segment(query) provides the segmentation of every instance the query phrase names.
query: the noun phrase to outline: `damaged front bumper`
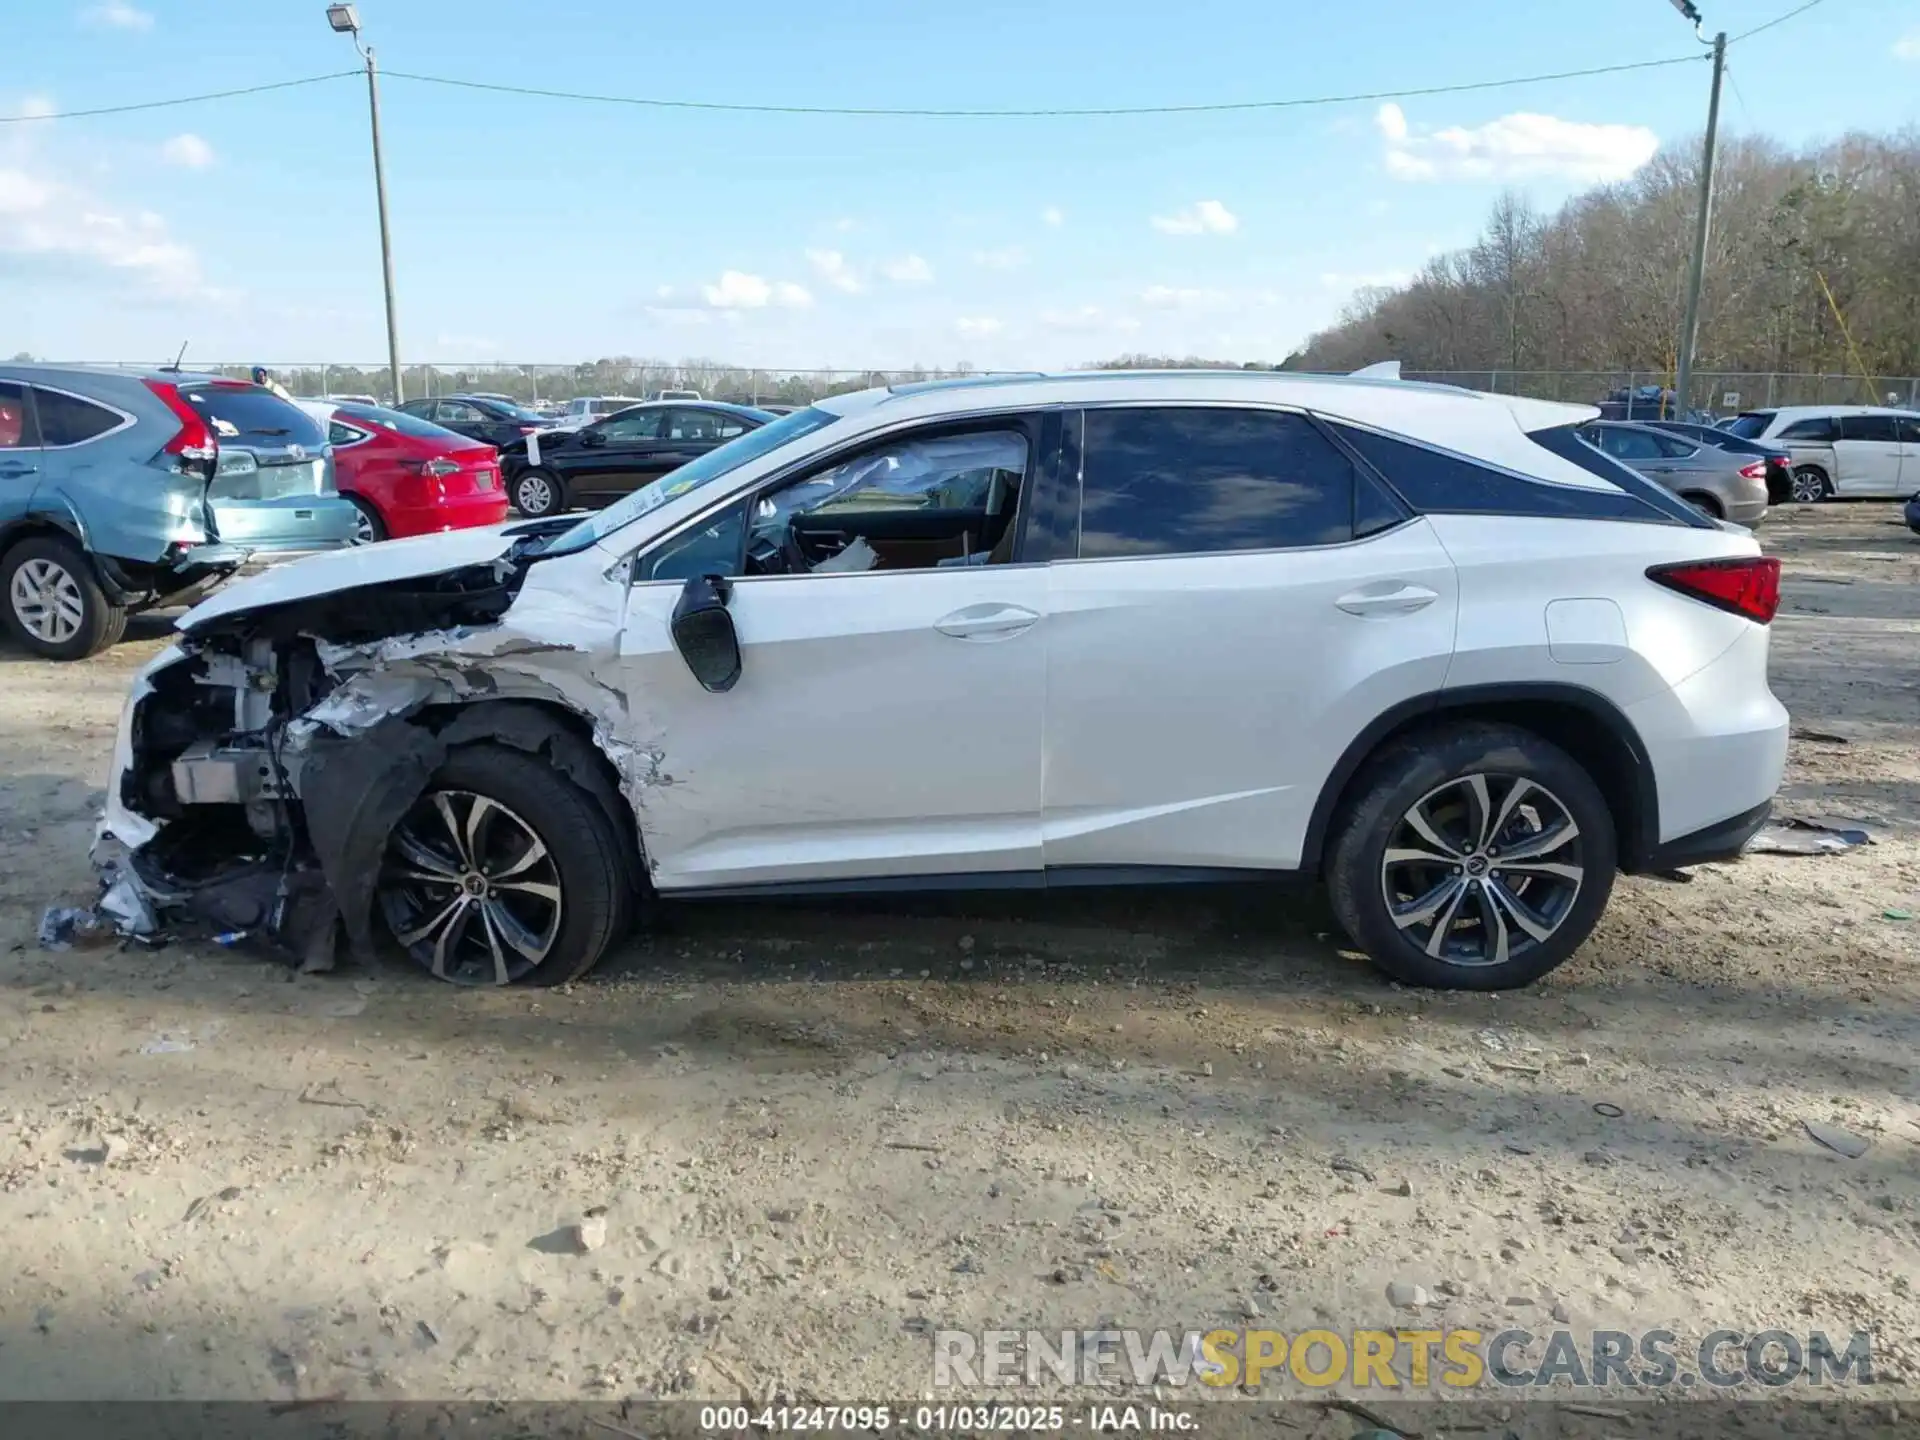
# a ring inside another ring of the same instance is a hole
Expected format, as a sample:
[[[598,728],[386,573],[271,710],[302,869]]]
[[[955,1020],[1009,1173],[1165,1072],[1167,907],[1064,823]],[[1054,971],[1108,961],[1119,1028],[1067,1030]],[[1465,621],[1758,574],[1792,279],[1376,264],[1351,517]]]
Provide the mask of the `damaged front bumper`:
[[[310,970],[330,968],[344,943],[364,957],[373,950],[374,897],[390,836],[453,748],[487,740],[541,755],[600,800],[622,834],[636,837],[633,802],[658,760],[624,743],[631,712],[625,695],[601,678],[616,647],[625,590],[625,573],[596,575],[600,587],[525,588],[529,566],[508,553],[490,562],[300,595],[277,575],[259,583],[262,605],[211,604],[182,621],[182,637],[138,675],[116,736],[112,782],[92,853],[103,892],[97,909],[125,934],[151,941],[170,935],[245,936],[269,941]]]

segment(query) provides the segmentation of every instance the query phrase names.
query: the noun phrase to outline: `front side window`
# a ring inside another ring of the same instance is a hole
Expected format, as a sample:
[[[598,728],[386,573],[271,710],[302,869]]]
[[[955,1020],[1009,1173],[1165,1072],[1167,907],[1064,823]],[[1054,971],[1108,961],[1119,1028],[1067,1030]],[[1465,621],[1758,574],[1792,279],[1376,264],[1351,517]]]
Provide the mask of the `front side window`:
[[[486,417],[476,406],[460,401],[440,401],[436,419],[443,423],[485,423]]]
[[[593,427],[610,440],[624,441],[653,440],[660,438],[662,412],[655,410],[633,410],[617,414]]]
[[[1816,417],[1793,422],[1780,431],[1777,438],[1783,441],[1797,441],[1805,443],[1833,443],[1838,437],[1838,428],[1833,417]]]
[[[24,385],[0,381],[0,449],[31,448],[39,445],[28,410]]]
[[[117,413],[102,406],[59,391],[36,389],[34,399],[38,414],[42,445],[51,446],[77,445],[110,431],[123,422]]]
[[[1351,464],[1303,415],[1219,408],[1101,408],[1085,412],[1080,558],[1216,553],[1335,544],[1353,539],[1354,478]]]
[[[1659,440],[1644,430],[1611,427],[1599,427],[1597,438],[1598,447],[1612,457],[1630,462],[1654,460],[1661,457],[1662,451]]]
[[[1849,415],[1841,418],[1840,427],[1840,436],[1842,440],[1892,444],[1898,443],[1899,438],[1894,416],[1888,415]]]

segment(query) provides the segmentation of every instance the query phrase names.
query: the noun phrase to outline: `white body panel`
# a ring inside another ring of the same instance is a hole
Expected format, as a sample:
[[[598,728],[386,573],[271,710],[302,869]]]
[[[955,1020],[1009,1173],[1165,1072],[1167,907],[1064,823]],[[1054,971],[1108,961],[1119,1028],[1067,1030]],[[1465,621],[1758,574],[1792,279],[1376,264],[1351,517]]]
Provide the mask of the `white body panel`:
[[[1834,446],[1836,472],[1833,477],[1835,493],[1844,498],[1905,498],[1901,489],[1902,447],[1897,442],[1847,439],[1842,437]]]
[[[1920,413],[1897,408],[1862,406],[1791,406],[1778,409],[1757,439],[1780,442],[1796,463],[1816,466],[1828,475],[1836,495],[1845,498],[1906,498],[1920,490],[1920,443],[1903,438],[1896,441],[1847,439],[1819,442],[1782,438],[1784,432],[1803,421],[1830,419],[1843,426],[1847,416],[1893,416],[1901,428],[1900,434],[1920,435]]]
[[[1441,688],[1452,652],[1457,598],[1453,566],[1424,519],[1372,538],[1324,549],[1069,562],[1053,565],[1048,664],[1044,853],[1047,866],[1112,865],[1289,868],[1298,864],[1309,819],[1325,779],[1360,728],[1397,703]]]

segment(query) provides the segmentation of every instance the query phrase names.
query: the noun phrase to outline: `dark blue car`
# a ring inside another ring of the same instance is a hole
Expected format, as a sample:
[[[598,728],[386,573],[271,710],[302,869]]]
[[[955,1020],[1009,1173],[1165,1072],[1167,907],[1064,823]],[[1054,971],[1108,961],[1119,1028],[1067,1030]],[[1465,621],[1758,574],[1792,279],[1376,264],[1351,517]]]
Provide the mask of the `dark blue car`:
[[[311,416],[259,386],[214,376],[27,363],[0,365],[0,620],[16,641],[40,658],[82,659],[116,642],[132,612],[193,597],[250,562],[344,546],[353,539],[358,513],[336,491],[328,436]]]

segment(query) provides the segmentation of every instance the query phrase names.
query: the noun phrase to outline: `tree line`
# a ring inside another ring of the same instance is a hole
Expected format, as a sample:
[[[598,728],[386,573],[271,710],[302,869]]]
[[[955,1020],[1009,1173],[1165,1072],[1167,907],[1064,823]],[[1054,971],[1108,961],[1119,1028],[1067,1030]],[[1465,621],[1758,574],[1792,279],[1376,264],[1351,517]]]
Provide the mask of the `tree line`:
[[[1516,192],[1500,196],[1473,246],[1433,258],[1408,285],[1358,291],[1337,324],[1311,337],[1285,368],[1339,372],[1394,358],[1409,372],[1639,372],[1646,380],[1673,374],[1696,214],[1700,148],[1697,143],[1664,151],[1628,181],[1589,190],[1545,215]],[[1715,175],[1715,197],[1695,364],[1697,372],[1833,373],[1859,377],[1860,400],[1885,388],[1889,377],[1920,376],[1920,129],[1890,135],[1856,134],[1797,152],[1757,137],[1724,141]]]

